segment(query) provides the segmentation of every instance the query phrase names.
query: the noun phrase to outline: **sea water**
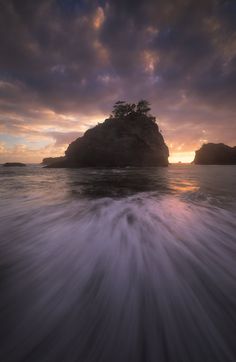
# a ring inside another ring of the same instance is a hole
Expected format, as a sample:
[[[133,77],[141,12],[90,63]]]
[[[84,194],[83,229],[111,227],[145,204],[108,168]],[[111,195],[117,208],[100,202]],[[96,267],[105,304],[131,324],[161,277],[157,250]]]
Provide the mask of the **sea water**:
[[[236,362],[236,166],[200,166],[179,164],[167,168],[85,169],[45,169],[40,166],[30,165],[24,168],[0,168],[0,361],[5,362],[177,362]]]

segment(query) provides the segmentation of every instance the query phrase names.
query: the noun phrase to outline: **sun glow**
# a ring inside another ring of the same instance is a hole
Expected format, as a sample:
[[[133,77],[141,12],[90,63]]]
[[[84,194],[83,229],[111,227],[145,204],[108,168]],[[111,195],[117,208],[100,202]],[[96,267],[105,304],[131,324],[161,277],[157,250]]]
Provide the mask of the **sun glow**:
[[[195,154],[195,152],[193,151],[191,152],[175,152],[171,154],[170,153],[169,162],[172,163],[180,163],[178,162],[185,163],[191,163],[193,161]]]

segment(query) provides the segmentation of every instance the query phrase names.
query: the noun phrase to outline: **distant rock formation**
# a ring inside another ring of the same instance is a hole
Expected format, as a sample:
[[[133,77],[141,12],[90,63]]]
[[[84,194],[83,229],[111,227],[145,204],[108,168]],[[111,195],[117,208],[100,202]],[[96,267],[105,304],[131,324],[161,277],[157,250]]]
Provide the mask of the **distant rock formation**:
[[[217,144],[211,143],[207,143],[209,144],[204,144],[200,149],[195,152],[195,157],[193,162],[194,164],[211,165],[225,165],[236,164],[236,147],[230,147],[222,143]]]
[[[52,157],[44,158],[42,161],[42,165],[48,166],[54,163],[63,161],[66,158],[63,156],[59,157]]]
[[[131,105],[124,102],[117,102],[114,107],[113,115],[102,123],[86,131],[83,136],[77,139],[69,145],[65,153],[65,157],[61,160],[51,163],[48,167],[117,167],[136,166],[140,167],[151,166],[167,166],[169,153],[168,148],[166,145],[153,116],[146,114],[150,110],[148,102],[144,101],[140,101],[136,107],[135,103]]]
[[[25,167],[26,165],[27,164],[16,162],[9,162],[4,164],[3,163],[3,167]]]

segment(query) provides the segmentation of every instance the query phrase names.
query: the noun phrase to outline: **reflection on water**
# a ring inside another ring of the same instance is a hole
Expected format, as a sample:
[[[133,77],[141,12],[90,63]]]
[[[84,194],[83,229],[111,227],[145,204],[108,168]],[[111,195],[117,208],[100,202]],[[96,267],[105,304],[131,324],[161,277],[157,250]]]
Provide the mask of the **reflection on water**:
[[[235,186],[236,166],[219,167],[182,166],[161,169],[67,170],[50,170],[33,167],[22,169],[1,169],[0,260],[0,361],[9,362],[21,361],[104,362],[175,362],[236,361],[236,356],[236,270],[235,263],[236,249],[235,238],[236,194]]]
[[[197,182],[193,180],[189,181],[184,179],[178,182],[174,182],[172,186],[172,190],[183,192],[195,192],[199,191],[199,187]]]

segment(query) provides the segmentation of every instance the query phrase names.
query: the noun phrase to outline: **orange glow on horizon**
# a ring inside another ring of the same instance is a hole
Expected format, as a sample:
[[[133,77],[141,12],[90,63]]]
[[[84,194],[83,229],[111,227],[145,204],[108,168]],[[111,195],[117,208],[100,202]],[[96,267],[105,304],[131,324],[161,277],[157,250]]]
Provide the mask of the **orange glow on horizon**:
[[[189,152],[175,152],[171,154],[170,153],[169,162],[172,163],[180,163],[178,162],[185,163],[190,163],[194,160],[195,154],[195,152],[193,151]]]

